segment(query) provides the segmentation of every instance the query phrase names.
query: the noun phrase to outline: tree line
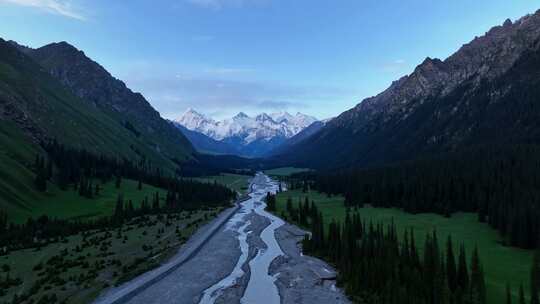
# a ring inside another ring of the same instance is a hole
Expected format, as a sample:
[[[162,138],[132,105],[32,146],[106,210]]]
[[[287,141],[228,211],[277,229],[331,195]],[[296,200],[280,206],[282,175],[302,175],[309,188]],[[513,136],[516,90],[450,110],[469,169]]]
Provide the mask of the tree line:
[[[433,212],[448,216],[457,211],[476,212],[480,221],[486,222],[501,233],[509,245],[530,249],[537,247],[540,233],[540,204],[540,145],[524,145],[510,148],[478,148],[428,159],[412,161],[379,168],[372,168],[345,170],[329,173],[325,172],[303,177],[314,188],[329,195],[344,195],[346,206],[361,206],[368,204],[378,207],[396,207],[411,213]]]
[[[185,207],[189,204],[218,204],[236,197],[235,192],[224,186],[214,183],[206,183],[179,176],[166,175],[159,167],[154,167],[148,162],[143,159],[137,162],[94,154],[88,150],[68,148],[54,140],[42,145],[47,152],[47,162],[44,156],[37,155],[35,164],[36,180],[43,179],[57,183],[61,189],[67,190],[71,185],[82,196],[91,197],[100,192],[99,182],[104,183],[114,179],[117,188],[119,188],[123,178],[131,179],[138,181],[138,188],[141,189],[143,183],[169,191],[167,202],[176,205],[181,205]],[[35,185],[47,184],[40,181]]]
[[[228,205],[237,195],[233,190],[216,183],[206,183],[176,176],[167,176],[158,168],[153,168],[147,161],[134,162],[124,159],[118,159],[101,155],[97,155],[85,150],[68,148],[54,140],[43,145],[47,155],[37,155],[34,164],[36,175],[34,182],[36,187],[39,191],[46,191],[48,182],[56,183],[64,191],[77,191],[81,197],[93,198],[98,197],[103,183],[114,180],[116,188],[120,188],[123,178],[138,180],[137,189],[142,190],[143,183],[151,185],[166,190],[166,195],[161,197],[158,191],[150,198],[146,197],[136,205],[130,200],[124,201],[122,193],[118,197],[113,215],[86,221],[57,219],[43,215],[35,219],[30,217],[24,224],[15,224],[9,221],[7,212],[0,210],[0,247],[5,254],[8,250],[41,246],[45,243],[58,241],[67,236],[84,231],[106,227],[114,227],[131,218],[150,214],[167,213],[199,209],[203,207],[211,207]]]
[[[164,197],[157,191],[150,198],[146,195],[137,205],[131,200],[124,199],[122,192],[118,195],[112,215],[97,218],[81,220],[60,219],[44,215],[35,219],[31,217],[23,224],[8,223],[6,212],[0,212],[0,255],[5,254],[13,250],[18,250],[28,248],[40,248],[48,244],[62,241],[66,237],[90,230],[103,229],[113,229],[134,218],[160,214],[172,214],[184,211],[194,211],[202,208],[211,207],[223,206],[227,205],[230,201],[226,200],[220,202],[212,201],[195,203],[186,201],[179,200],[180,197],[177,192],[169,191]]]
[[[354,302],[361,303],[445,303],[460,304],[487,303],[486,296],[487,292],[483,266],[480,259],[478,249],[474,248],[469,261],[463,243],[457,248],[450,235],[445,242],[440,241],[436,231],[426,234],[423,248],[419,249],[413,228],[405,230],[400,239],[394,222],[386,226],[362,220],[360,212],[348,209],[343,223],[333,220],[327,225],[315,202],[310,203],[307,197],[299,201],[296,208],[289,196],[286,205],[286,211],[282,216],[310,230],[312,235],[306,235],[303,242],[303,252],[320,257],[336,266],[339,271],[337,280]],[[522,283],[518,290],[518,304],[539,304],[540,278],[540,251],[538,249],[534,255],[529,282],[530,292],[527,300]],[[511,285],[506,285],[506,304],[513,304]]]
[[[154,166],[143,156],[137,161],[100,154],[99,155],[85,149],[79,149],[68,147],[60,143],[56,139],[41,144],[46,153],[46,157],[41,155],[36,156],[36,160],[34,166],[36,173],[36,186],[43,183],[43,179],[56,183],[62,189],[67,189],[69,185],[78,184],[83,180],[94,179],[104,182],[116,178],[122,177],[140,181],[157,187],[166,188],[167,184],[179,176],[167,176],[160,167]]]
[[[459,253],[457,257],[452,238],[448,237],[445,248],[439,248],[439,240],[436,232],[428,233],[422,250],[418,249],[413,230],[406,230],[399,241],[396,226],[392,223],[388,225],[368,223],[362,220],[359,213],[347,213],[343,224],[334,220],[325,227],[323,216],[315,209],[301,209],[309,213],[303,216],[308,218],[311,236],[306,236],[303,242],[303,248],[306,253],[321,257],[336,266],[339,271],[338,282],[355,302],[362,303],[480,303],[486,303],[486,288],[483,268],[477,249],[473,251],[471,260],[467,261],[464,245],[459,246]]]

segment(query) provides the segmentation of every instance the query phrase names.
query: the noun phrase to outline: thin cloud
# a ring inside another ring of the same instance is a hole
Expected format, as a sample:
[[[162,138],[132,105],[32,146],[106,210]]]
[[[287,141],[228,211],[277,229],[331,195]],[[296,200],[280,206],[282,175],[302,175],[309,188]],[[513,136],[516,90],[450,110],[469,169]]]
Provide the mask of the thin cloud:
[[[74,19],[85,21],[87,18],[75,10],[69,1],[57,0],[0,0],[0,3],[15,5],[34,8],[39,9],[45,11],[49,13],[55,14]]]
[[[314,86],[298,86],[273,83],[245,81],[239,80],[217,79],[210,77],[187,77],[181,74],[165,75],[142,73],[132,73],[124,78],[131,88],[142,92],[145,97],[162,113],[164,117],[174,119],[189,107],[205,112],[222,112],[225,117],[240,111],[256,113],[264,111],[277,111],[281,110],[302,111],[312,107],[313,103],[320,105],[325,104],[331,105],[338,100],[349,100],[358,94],[354,91],[342,88]]]
[[[225,68],[227,67],[221,68],[222,67],[218,68],[210,68],[203,71],[207,74],[216,75],[238,74],[250,73],[255,71],[254,69],[248,68]]]
[[[278,110],[280,111],[290,109],[308,108],[310,106],[309,105],[303,102],[290,101],[276,100],[263,100],[257,104],[257,108],[269,109],[274,110]]]

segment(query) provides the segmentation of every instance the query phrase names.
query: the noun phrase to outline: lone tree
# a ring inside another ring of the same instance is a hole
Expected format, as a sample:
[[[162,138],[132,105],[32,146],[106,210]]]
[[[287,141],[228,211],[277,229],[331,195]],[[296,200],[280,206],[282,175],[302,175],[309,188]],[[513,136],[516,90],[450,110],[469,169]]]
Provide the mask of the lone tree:
[[[510,287],[509,283],[507,283],[506,288],[506,304],[512,304],[512,299]]]
[[[121,176],[119,175],[116,176],[115,186],[117,189],[120,188],[121,184]]]
[[[456,283],[457,277],[456,264],[452,245],[452,241],[451,236],[448,236],[447,242],[446,263],[446,269],[448,284],[448,286],[451,292],[455,292],[455,291],[457,287],[457,281]]]
[[[124,218],[124,202],[123,195],[124,194],[120,193],[117,198],[116,204],[114,212],[114,218],[117,223],[122,223],[122,222]]]
[[[276,196],[271,194],[269,191],[266,196],[267,209],[270,211],[276,211]]]
[[[483,270],[478,253],[477,247],[475,247],[472,257],[471,264],[471,278],[470,276],[471,285],[470,289],[472,302],[474,303],[486,304],[486,291],[484,275]]]
[[[39,155],[37,155],[35,161],[34,167],[35,167],[36,176],[34,180],[34,184],[37,190],[43,192],[45,192],[47,188],[47,181],[49,177],[47,173],[47,169],[45,166],[45,161],[43,157]],[[51,168],[51,173],[52,171],[52,166]]]
[[[530,294],[531,292],[530,299],[530,303],[533,304],[540,304],[539,298],[540,282],[540,250],[536,250],[535,254],[534,255],[531,269],[530,280]]]

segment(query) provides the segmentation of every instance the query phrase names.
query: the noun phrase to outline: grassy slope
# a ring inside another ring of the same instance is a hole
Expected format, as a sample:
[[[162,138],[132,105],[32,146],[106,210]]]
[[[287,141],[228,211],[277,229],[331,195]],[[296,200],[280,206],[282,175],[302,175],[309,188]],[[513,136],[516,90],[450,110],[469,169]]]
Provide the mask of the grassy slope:
[[[101,186],[102,188],[98,197],[91,199],[80,197],[74,190],[63,191],[56,189],[48,193],[40,200],[33,203],[31,207],[32,212],[31,214],[35,216],[45,214],[61,218],[84,218],[98,216],[112,215],[117,197],[121,192],[124,196],[124,201],[132,200],[135,207],[138,207],[144,198],[148,196],[150,203],[153,194],[159,192],[162,198],[166,196],[166,191],[162,189],[157,188],[144,184],[141,190],[137,190],[138,182],[131,180],[123,179],[120,188],[116,189],[114,182],[109,182]]]
[[[27,212],[30,207],[27,203],[39,199],[42,195],[33,188],[33,181],[35,174],[28,168],[35,155],[40,148],[26,141],[18,129],[12,124],[4,121],[0,121],[0,207],[5,210],[10,214],[21,212]]]
[[[7,109],[7,118],[25,121],[30,118],[31,124],[25,124],[42,131],[50,138],[58,138],[60,142],[72,147],[84,148],[93,152],[122,157],[136,161],[142,156],[166,171],[176,167],[173,162],[150,144],[151,140],[143,137],[138,138],[110,116],[73,95],[29,58],[0,39],[0,97],[5,103],[0,106],[0,110]],[[54,203],[61,216],[79,215],[77,209],[82,210],[81,214],[101,213],[100,207],[90,213],[94,206],[90,203],[74,198],[60,192],[52,184],[48,194],[37,193],[33,188],[34,173],[30,169],[37,153],[44,154],[40,147],[32,143],[27,135],[20,130],[21,126],[4,119],[0,119],[0,206],[19,222],[28,215],[34,215],[48,208],[48,203]],[[182,159],[183,155],[179,154],[177,159]]]
[[[56,137],[62,143],[75,147],[82,147],[91,151],[138,160],[141,154],[154,163],[164,168],[174,168],[173,162],[149,143],[153,140],[142,137],[138,138],[118,121],[112,118],[110,113],[106,113],[73,95],[57,81],[51,77],[35,62],[12,47],[0,41],[0,97],[5,97],[11,107],[16,109],[15,113],[24,112],[37,127],[42,130],[51,138]],[[185,155],[173,155],[181,160]]]
[[[248,182],[251,177],[252,176],[225,173],[218,176],[211,176],[207,177],[197,178],[195,179],[204,182],[216,182],[232,189],[243,194],[247,191]]]
[[[74,190],[62,191],[54,185],[49,183],[47,192],[43,193],[36,191],[33,186],[33,182],[35,175],[32,171],[28,169],[33,159],[40,148],[26,141],[15,126],[9,123],[0,121],[0,171],[0,207],[8,212],[9,220],[17,223],[24,222],[29,216],[36,217],[44,214],[60,218],[67,218],[110,215],[113,211],[116,199],[119,193],[123,193],[126,200],[132,199],[136,206],[146,196],[150,196],[158,190],[163,197],[165,191],[145,184],[141,191],[137,190],[137,182],[124,179],[120,189],[115,189],[113,181],[101,186],[102,190],[98,198],[90,199],[80,197]]]
[[[159,115],[145,99],[142,95],[133,92],[120,81],[115,79],[104,69],[91,59],[72,46],[58,46],[61,44],[54,44],[29,52],[30,56],[48,71],[55,70],[65,72],[70,84],[67,88],[69,92],[76,91],[95,90],[90,98],[100,99],[95,95],[101,94],[117,104],[127,103],[129,110],[119,110],[103,101],[99,103],[98,107],[101,112],[119,124],[129,121],[141,135],[138,139],[145,147],[150,147],[150,153],[155,153],[158,149],[158,154],[162,153],[180,160],[189,159],[194,151],[190,142],[182,133],[163,119]],[[155,161],[163,162],[164,167],[172,165],[167,158],[154,155],[149,155]],[[76,73],[70,70],[70,65],[78,65]],[[117,89],[110,89],[111,86],[117,86]],[[101,93],[95,87],[101,87]],[[109,87],[108,91],[103,86]]]
[[[12,204],[0,205],[7,208],[9,220],[18,223],[24,222],[29,217],[37,217],[43,215],[65,219],[86,218],[112,215],[118,195],[122,192],[125,202],[132,199],[134,206],[139,206],[141,201],[147,196],[151,202],[152,194],[159,192],[162,198],[166,195],[165,190],[157,188],[147,185],[143,185],[142,190],[137,190],[137,181],[123,179],[120,189],[116,189],[113,181],[100,185],[101,189],[100,193],[97,197],[90,199],[80,196],[72,189],[63,191],[50,184],[47,193],[37,193],[33,194],[32,200],[25,204],[23,208]]]
[[[68,218],[107,215],[112,213],[118,193],[123,192],[126,200],[131,199],[137,206],[143,198],[159,191],[164,195],[164,191],[144,184],[142,191],[137,190],[137,182],[124,179],[120,189],[116,189],[112,181],[102,186],[102,190],[98,198],[92,199],[82,198],[74,190],[62,191],[53,184],[49,184],[47,193],[36,192],[33,186],[35,174],[27,168],[30,167],[36,154],[42,152],[40,148],[26,140],[16,126],[10,122],[0,121],[0,208],[7,211],[9,220],[20,223],[25,221],[28,216],[36,217],[44,214],[60,218]]]
[[[445,246],[445,242],[448,235],[452,236],[455,246],[461,241],[465,244],[468,255],[472,252],[473,246],[478,246],[485,272],[488,292],[488,303],[504,303],[505,297],[505,286],[508,281],[511,285],[516,302],[519,284],[523,283],[526,290],[528,289],[529,273],[532,257],[532,252],[515,248],[501,246],[501,238],[498,233],[487,225],[478,222],[476,214],[464,213],[456,213],[450,219],[434,214],[409,214],[397,209],[372,208],[366,207],[358,210],[364,220],[371,220],[375,223],[379,222],[390,223],[393,219],[400,233],[413,226],[418,246],[422,249],[426,234],[436,229],[442,246]],[[325,195],[314,192],[309,193],[310,200],[314,200],[322,214],[327,225],[332,219],[343,220],[346,215],[342,197],[335,197],[329,198]],[[293,198],[293,202],[297,207],[299,197],[303,200],[306,194],[295,190],[278,194],[277,201],[277,213],[285,212],[286,201],[288,197]]]

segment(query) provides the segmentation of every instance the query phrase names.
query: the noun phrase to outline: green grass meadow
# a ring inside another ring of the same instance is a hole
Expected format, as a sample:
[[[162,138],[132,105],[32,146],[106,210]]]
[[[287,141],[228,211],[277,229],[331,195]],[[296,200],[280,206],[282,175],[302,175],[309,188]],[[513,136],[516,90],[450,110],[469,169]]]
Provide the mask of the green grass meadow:
[[[59,218],[84,218],[96,216],[111,215],[119,193],[123,193],[125,201],[132,199],[136,207],[145,196],[150,196],[158,190],[164,197],[165,191],[145,184],[142,190],[137,190],[137,181],[123,179],[119,190],[115,188],[114,182],[109,182],[105,184],[100,184],[101,190],[99,195],[93,199],[89,199],[79,196],[77,192],[72,189],[62,191],[52,183],[48,183],[47,191],[43,193],[36,190],[34,186],[35,173],[30,169],[37,154],[44,154],[41,148],[27,140],[16,126],[9,122],[1,121],[0,126],[0,172],[0,208],[8,213],[8,220],[17,223],[25,222],[28,217],[37,217],[44,215]]]
[[[86,219],[95,217],[108,216],[113,214],[118,195],[122,193],[124,197],[124,201],[132,200],[135,207],[138,207],[143,199],[148,196],[150,202],[153,195],[158,191],[162,199],[166,194],[165,190],[144,184],[141,190],[137,190],[138,182],[133,180],[123,179],[119,189],[116,188],[113,180],[104,184],[100,184],[101,189],[99,195],[91,199],[81,197],[73,188],[63,191],[49,183],[47,192],[43,193],[35,192],[37,193],[30,192],[31,197],[26,197],[24,206],[13,204],[1,205],[8,211],[8,220],[17,223],[21,223],[26,221],[28,217],[38,217],[42,215],[63,219]]]
[[[528,296],[529,275],[532,258],[532,251],[503,246],[501,236],[493,229],[486,224],[478,222],[476,214],[468,213],[455,213],[449,218],[434,214],[409,214],[397,209],[364,207],[357,210],[360,214],[363,220],[389,224],[394,221],[401,236],[405,229],[414,228],[418,248],[423,247],[426,234],[436,230],[439,238],[440,246],[444,246],[448,235],[452,236],[456,253],[460,242],[464,243],[468,255],[472,254],[473,248],[477,245],[484,268],[488,293],[488,303],[505,303],[506,298],[505,287],[509,282],[516,304],[519,285],[522,283]],[[332,219],[343,221],[346,212],[342,197],[335,196],[330,198],[323,194],[315,192],[303,193],[299,189],[280,193],[277,197],[277,214],[286,213],[286,202],[288,197],[293,198],[293,205],[297,208],[299,199],[303,201],[306,196],[315,201],[316,205],[322,213],[326,224],[330,223]]]
[[[223,185],[243,194],[245,194],[248,188],[248,184],[252,176],[226,173],[221,174],[221,175],[196,178],[196,180],[204,182],[215,182],[219,184]]]
[[[267,170],[265,170],[264,173],[271,176],[289,176],[293,174],[298,173],[309,171],[311,170],[306,168],[285,167],[280,167],[282,168],[278,168]]]

